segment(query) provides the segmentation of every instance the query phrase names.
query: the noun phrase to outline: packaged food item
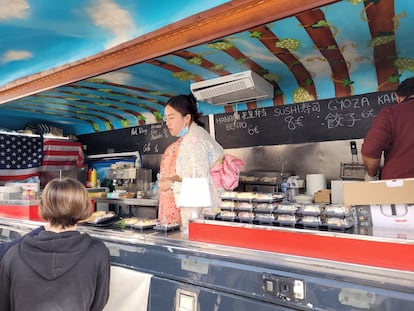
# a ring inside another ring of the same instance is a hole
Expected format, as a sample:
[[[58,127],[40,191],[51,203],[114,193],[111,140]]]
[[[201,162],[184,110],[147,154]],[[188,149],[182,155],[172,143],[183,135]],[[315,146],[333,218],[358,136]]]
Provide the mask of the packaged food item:
[[[318,227],[323,224],[322,223],[321,218],[318,216],[303,216],[300,221],[301,224],[305,227]]]
[[[273,223],[275,220],[275,216],[274,214],[264,213],[256,213],[255,218],[256,221],[260,223],[258,224],[273,224]]]
[[[255,214],[252,212],[239,212],[238,215],[239,220],[242,222],[252,222],[254,220]]]
[[[237,197],[237,192],[231,191],[225,191],[221,194],[221,198],[224,199],[229,200],[236,199]]]
[[[254,210],[255,212],[264,213],[272,213],[275,207],[273,203],[257,203],[255,206]]]
[[[326,205],[325,207],[325,211],[324,211],[327,216],[340,217],[346,217],[352,215],[352,208],[351,206],[339,205]]]
[[[237,210],[242,211],[247,211],[251,212],[252,211],[254,207],[253,203],[249,202],[239,202],[239,203],[236,208]]]
[[[231,210],[238,206],[237,202],[232,201],[228,200],[223,200],[220,205],[220,208],[223,210]]]
[[[304,204],[300,206],[299,211],[302,215],[307,216],[317,216],[321,215],[322,210],[322,206],[318,204]]]
[[[254,199],[255,199],[255,193],[251,192],[237,192],[237,200],[242,201],[250,201]]]
[[[326,221],[326,225],[327,225],[329,229],[346,229],[350,228],[354,226],[354,222],[353,218],[349,216],[350,217],[339,218],[341,217],[327,217]]]
[[[292,226],[294,226],[296,223],[298,219],[296,215],[284,214],[279,214],[281,215],[277,215],[277,220],[276,218],[277,223],[278,223],[283,226],[287,225]]]
[[[294,203],[280,203],[279,205],[278,203],[276,210],[274,211],[278,214],[288,214],[293,215],[297,212],[298,208],[298,205]]]
[[[269,202],[269,203],[273,202],[273,194],[271,193],[256,193],[255,196],[255,202]]]
[[[223,220],[228,220],[232,221],[235,220],[236,216],[236,213],[233,211],[221,211],[220,215],[218,216]]]

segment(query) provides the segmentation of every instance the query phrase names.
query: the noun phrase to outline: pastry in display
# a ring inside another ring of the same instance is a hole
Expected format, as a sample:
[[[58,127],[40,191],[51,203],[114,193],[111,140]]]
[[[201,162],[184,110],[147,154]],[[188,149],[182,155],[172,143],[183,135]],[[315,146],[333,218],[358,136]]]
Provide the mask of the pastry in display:
[[[97,211],[93,213],[92,214],[92,215],[83,222],[94,224],[95,224],[101,223],[112,219],[117,216],[116,215],[114,212],[110,211],[109,212],[103,211]]]
[[[157,221],[156,219],[137,219],[137,222],[132,225],[135,227],[143,227],[147,228],[148,227],[152,227],[156,225]]]
[[[257,202],[272,202],[273,200],[273,194],[271,193],[256,193],[255,200]]]
[[[237,210],[248,211],[252,211],[253,209],[253,204],[248,202],[240,202],[237,207]]]
[[[124,222],[126,226],[130,226],[136,224],[138,222],[138,218],[136,217],[129,217],[131,218],[126,218],[125,217]]]
[[[240,221],[253,221],[254,217],[255,217],[254,213],[250,212],[239,212],[238,215]]]
[[[223,200],[220,205],[220,208],[223,209],[232,209],[236,207],[237,205],[237,203],[233,201],[225,200]]]
[[[260,223],[267,223],[265,224],[273,223],[275,219],[275,216],[272,214],[260,213],[256,213],[255,220],[259,222]]]
[[[268,213],[272,213],[274,209],[274,205],[271,203],[257,203],[255,207],[255,211],[258,212]]]
[[[234,220],[236,216],[236,213],[232,211],[221,211],[220,216],[221,219],[230,220]]]
[[[225,191],[221,194],[221,198],[224,199],[231,199],[229,200],[237,198],[237,193],[233,191]]]
[[[252,192],[237,192],[237,199],[240,200],[253,200],[255,198],[255,194]]]

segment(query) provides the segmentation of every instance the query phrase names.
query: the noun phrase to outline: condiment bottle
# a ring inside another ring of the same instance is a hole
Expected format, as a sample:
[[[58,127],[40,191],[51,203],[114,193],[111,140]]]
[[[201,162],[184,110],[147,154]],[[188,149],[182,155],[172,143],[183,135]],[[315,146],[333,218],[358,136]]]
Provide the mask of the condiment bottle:
[[[97,172],[95,168],[93,168],[90,175],[90,180],[92,184],[92,187],[95,188],[97,187]]]

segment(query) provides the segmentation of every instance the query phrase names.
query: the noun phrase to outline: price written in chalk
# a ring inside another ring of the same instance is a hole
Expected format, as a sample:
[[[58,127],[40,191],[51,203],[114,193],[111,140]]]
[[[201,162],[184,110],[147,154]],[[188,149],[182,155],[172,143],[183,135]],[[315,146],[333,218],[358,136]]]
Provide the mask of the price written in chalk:
[[[266,145],[300,143],[324,141],[363,138],[380,110],[385,106],[391,105],[397,101],[394,91],[383,92],[309,102],[255,109],[247,111],[227,113],[214,116],[216,139],[224,148],[233,148]]]

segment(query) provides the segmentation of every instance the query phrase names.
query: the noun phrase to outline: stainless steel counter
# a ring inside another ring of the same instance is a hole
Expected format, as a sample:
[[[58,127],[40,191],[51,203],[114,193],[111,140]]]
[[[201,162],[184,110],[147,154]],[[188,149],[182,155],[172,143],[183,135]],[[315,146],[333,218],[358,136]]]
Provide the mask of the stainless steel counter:
[[[175,303],[177,290],[184,290],[195,294],[201,309],[212,310],[256,310],[260,311],[281,310],[400,310],[410,310],[414,304],[414,273],[412,272],[366,266],[312,258],[199,242],[189,241],[185,234],[177,231],[169,233],[149,231],[125,230],[80,226],[80,230],[103,240],[109,248],[113,264],[153,275],[151,282],[151,286],[148,310],[171,310]],[[26,231],[40,224],[34,222],[0,218],[0,232]]]

